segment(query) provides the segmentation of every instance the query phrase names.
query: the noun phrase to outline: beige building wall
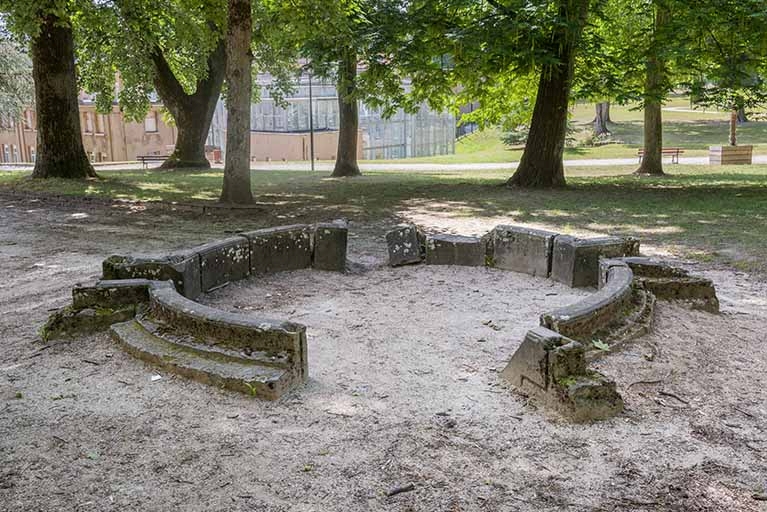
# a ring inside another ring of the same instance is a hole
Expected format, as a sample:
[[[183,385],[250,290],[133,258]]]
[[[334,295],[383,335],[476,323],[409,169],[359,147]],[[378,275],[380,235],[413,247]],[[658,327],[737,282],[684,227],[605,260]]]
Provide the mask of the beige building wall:
[[[126,122],[117,105],[110,114],[99,114],[92,103],[80,103],[80,116],[83,146],[92,162],[116,162],[135,161],[138,155],[168,155],[173,151],[177,133],[176,128],[163,123],[161,105],[153,105],[144,123]],[[310,133],[251,132],[251,161],[308,161],[310,157]],[[22,120],[0,119],[0,163],[31,163],[35,160],[37,137],[35,113],[30,109],[23,112]],[[319,131],[314,136],[316,160],[334,160],[337,152],[338,131]],[[363,139],[361,130],[358,135],[358,159],[363,157]]]
[[[310,149],[311,145],[309,133],[253,132],[251,134],[251,161],[306,161],[310,160]],[[335,160],[338,142],[338,131],[323,131],[314,133],[315,158],[319,160]],[[362,131],[358,131],[358,158],[362,159]]]
[[[81,136],[85,150],[92,162],[106,162],[135,161],[138,155],[168,155],[173,151],[176,135],[176,128],[163,123],[161,105],[153,105],[143,123],[126,122],[119,108],[115,106],[110,114],[100,114],[96,112],[95,105],[80,103]],[[21,120],[0,119],[0,163],[31,163],[35,160],[37,136],[35,113],[29,109],[23,112]]]
[[[29,110],[24,111],[21,119],[13,119],[4,116],[0,116],[0,163],[24,162],[31,161],[34,157],[35,153],[37,133],[35,129],[35,120],[34,111]]]

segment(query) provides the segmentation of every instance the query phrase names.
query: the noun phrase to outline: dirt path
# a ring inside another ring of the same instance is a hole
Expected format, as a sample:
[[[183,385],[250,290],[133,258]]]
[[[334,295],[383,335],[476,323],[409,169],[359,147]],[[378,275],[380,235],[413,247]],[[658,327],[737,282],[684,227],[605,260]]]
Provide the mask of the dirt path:
[[[383,257],[382,235],[389,221],[352,227],[351,256],[371,271],[346,276],[304,271],[231,285],[204,299],[223,308],[291,315],[309,325],[310,383],[277,403],[261,402],[169,376],[151,382],[155,371],[125,355],[103,334],[41,346],[36,333],[51,308],[66,304],[72,283],[98,277],[100,261],[111,253],[161,251],[221,236],[228,230],[278,222],[273,219],[238,220],[94,207],[0,201],[0,510],[158,511],[163,510],[355,511],[489,511],[592,510],[765,511],[767,504],[752,497],[767,492],[767,350],[764,327],[767,318],[767,285],[720,268],[705,271],[717,283],[724,314],[715,316],[660,304],[654,334],[599,363],[600,370],[616,379],[629,409],[621,418],[589,426],[574,426],[546,417],[498,380],[496,373],[547,304],[565,304],[582,293],[529,277],[483,269],[417,267],[394,270],[376,267]],[[387,497],[387,491],[412,483],[414,490]],[[430,223],[449,229],[451,220],[439,217]]]

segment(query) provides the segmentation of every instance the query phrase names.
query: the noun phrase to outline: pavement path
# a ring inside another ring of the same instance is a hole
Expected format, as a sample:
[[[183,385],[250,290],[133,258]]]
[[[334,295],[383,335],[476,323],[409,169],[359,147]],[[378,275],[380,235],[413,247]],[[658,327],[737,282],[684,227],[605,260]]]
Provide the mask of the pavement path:
[[[365,171],[390,171],[433,172],[499,170],[513,169],[518,166],[518,162],[499,163],[407,163],[365,162],[360,164],[360,170]],[[565,167],[594,167],[627,166],[638,165],[637,158],[612,158],[610,159],[590,159],[564,160]],[[310,171],[310,162],[255,162],[252,166],[252,170],[267,171]],[[118,164],[98,164],[94,167],[103,170],[134,170],[143,168],[140,163],[120,163]],[[709,161],[707,155],[698,157],[679,157],[679,165],[708,165]],[[333,170],[333,163],[324,161],[315,163],[315,171],[329,172]],[[19,170],[30,170],[32,165],[0,165],[0,171]],[[753,155],[753,164],[767,164],[767,155]],[[223,168],[222,164],[214,164],[213,168]]]

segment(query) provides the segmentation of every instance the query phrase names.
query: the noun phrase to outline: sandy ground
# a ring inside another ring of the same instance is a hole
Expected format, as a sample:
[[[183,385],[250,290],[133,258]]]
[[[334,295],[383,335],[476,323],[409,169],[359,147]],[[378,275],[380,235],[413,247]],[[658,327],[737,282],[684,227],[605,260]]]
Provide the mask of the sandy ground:
[[[384,253],[382,236],[392,220],[359,226],[352,222],[351,254],[360,271],[350,275],[303,271],[234,283],[203,300],[230,310],[289,317],[309,325],[310,381],[305,387],[272,404],[165,375],[153,382],[154,370],[120,352],[104,333],[42,346],[36,333],[51,309],[66,304],[72,283],[98,277],[100,261],[111,253],[163,251],[222,236],[227,230],[279,223],[273,218],[243,220],[86,206],[0,201],[0,510],[156,511],[177,510],[336,511],[537,511],[541,510],[766,511],[767,502],[756,500],[767,491],[767,335],[767,284],[750,276],[725,269],[697,268],[717,283],[723,314],[716,316],[659,303],[655,333],[598,363],[599,369],[616,380],[629,408],[622,417],[590,426],[570,425],[544,413],[507,388],[496,375],[542,310],[575,300],[583,293],[530,277],[486,269],[414,267],[393,270],[380,266]],[[409,483],[415,490],[388,497],[386,492]],[[438,218],[431,223],[449,229],[449,219]]]

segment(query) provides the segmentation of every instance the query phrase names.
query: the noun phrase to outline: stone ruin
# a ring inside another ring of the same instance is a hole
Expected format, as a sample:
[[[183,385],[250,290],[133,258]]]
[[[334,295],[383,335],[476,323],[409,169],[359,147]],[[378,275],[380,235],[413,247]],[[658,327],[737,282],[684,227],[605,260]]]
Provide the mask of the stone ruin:
[[[308,379],[308,365],[305,326],[295,322],[227,312],[195,302],[197,297],[239,279],[276,272],[309,268],[343,272],[346,266],[347,226],[341,222],[312,225],[293,225],[258,230],[159,257],[111,256],[104,261],[102,280],[88,285],[78,285],[74,288],[72,305],[51,316],[43,330],[43,338],[105,328],[127,353],[163,369],[201,382],[271,400],[276,399]]]
[[[632,237],[605,237],[586,239],[518,226],[498,226],[482,237],[422,234],[415,225],[403,225],[387,233],[389,264],[393,266],[416,264],[487,266],[551,279],[571,287],[595,288],[593,294],[571,305],[540,314],[540,326],[529,331],[500,375],[518,390],[577,422],[593,421],[613,416],[623,411],[623,401],[613,382],[603,375],[586,367],[589,361],[649,331],[652,323],[655,300],[683,301],[693,307],[714,313],[718,312],[719,305],[713,284],[710,280],[689,275],[686,271],[659,260],[639,256],[640,241]]]
[[[291,321],[222,311],[196,302],[198,297],[239,279],[278,272],[308,268],[345,272],[348,232],[345,222],[330,223],[283,226],[257,230],[158,257],[112,256],[103,261],[102,279],[92,284],[74,286],[72,304],[51,316],[42,330],[43,339],[106,328],[118,344],[128,353],[159,368],[215,386],[273,400],[304,383],[309,375],[305,326]],[[612,380],[587,368],[587,362],[605,352],[595,349],[595,341],[612,349],[650,330],[655,300],[680,300],[710,312],[718,312],[718,303],[712,282],[655,259],[640,257],[638,239],[611,237],[585,239],[517,226],[498,226],[484,236],[426,235],[414,225],[404,225],[386,234],[390,266],[413,264],[487,266],[555,280],[571,287],[594,287],[595,293],[572,305],[540,314],[540,326],[529,331],[501,375],[517,389],[576,421],[589,421],[610,417],[623,410],[623,402]]]

